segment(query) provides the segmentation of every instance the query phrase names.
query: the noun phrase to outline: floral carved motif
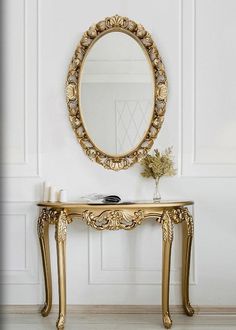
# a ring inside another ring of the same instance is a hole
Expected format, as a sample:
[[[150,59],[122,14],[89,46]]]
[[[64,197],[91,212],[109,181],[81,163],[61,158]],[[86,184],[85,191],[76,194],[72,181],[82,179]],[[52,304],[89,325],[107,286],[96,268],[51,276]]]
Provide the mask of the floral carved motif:
[[[188,236],[193,236],[194,230],[194,224],[193,219],[187,207],[181,207],[177,208],[174,208],[169,210],[165,210],[163,213],[161,223],[162,223],[163,231],[163,240],[173,240],[173,224],[178,224],[184,221],[186,221],[187,226],[187,230]]]
[[[67,230],[67,215],[65,211],[63,209],[60,213],[58,220],[56,224],[55,238],[58,243],[63,242],[66,240]]]
[[[37,228],[38,236],[39,238],[43,238],[45,233],[45,227],[48,226],[49,222],[49,218],[48,213],[46,208],[43,208],[39,216],[37,224]]]
[[[126,17],[116,15],[107,18],[91,26],[84,34],[75,52],[69,67],[66,84],[67,103],[70,121],[75,134],[85,153],[91,160],[95,161],[99,164],[108,169],[116,170],[126,169],[138,161],[145,157],[149,150],[152,146],[163,123],[167,99],[167,81],[165,69],[156,46],[150,34],[146,31],[142,25],[135,22]],[[101,35],[112,31],[112,30],[126,33],[134,37],[137,41],[143,47],[152,66],[155,78],[155,95],[153,115],[151,124],[144,138],[137,148],[123,156],[110,156],[103,152],[97,149],[95,144],[88,135],[84,126],[79,106],[79,89],[81,69],[85,56],[94,43]]]
[[[37,230],[39,238],[43,238],[45,233],[46,225],[47,227],[50,223],[51,224],[57,225],[58,228],[56,236],[60,240],[65,237],[64,236],[65,231],[64,228],[65,227],[64,223],[66,220],[66,224],[72,222],[72,217],[66,215],[65,211],[62,211],[58,209],[50,208],[43,208],[39,216],[37,224]]]
[[[37,229],[39,238],[43,238],[44,236],[46,226],[47,226],[50,224],[54,224],[57,222],[59,215],[59,211],[55,209],[51,209],[43,208],[39,216],[37,225]]]
[[[144,215],[143,211],[139,210],[133,212],[131,211],[122,211],[116,210],[112,211],[106,210],[98,214],[95,213],[88,210],[87,210],[82,213],[82,219],[90,226],[96,229],[101,230],[107,229],[112,230],[124,229],[127,230],[135,228],[136,226],[141,224],[142,220],[144,219]]]
[[[188,236],[193,236],[194,230],[194,224],[193,219],[187,207],[181,207],[179,208],[173,209],[169,211],[168,210],[169,215],[174,223],[176,224],[186,221],[188,233]]]
[[[171,242],[173,241],[173,223],[171,217],[169,213],[169,211],[164,211],[162,217],[162,225],[163,241],[166,242],[166,241]]]
[[[185,219],[187,226],[187,230],[188,236],[193,237],[194,231],[194,224],[192,215],[190,213],[187,208],[183,208],[183,212],[184,212]]]

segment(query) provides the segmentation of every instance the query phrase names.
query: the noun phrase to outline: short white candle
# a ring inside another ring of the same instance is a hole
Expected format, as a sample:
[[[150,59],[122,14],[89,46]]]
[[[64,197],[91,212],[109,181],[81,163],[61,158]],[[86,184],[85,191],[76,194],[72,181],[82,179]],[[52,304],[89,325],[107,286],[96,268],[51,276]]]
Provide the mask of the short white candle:
[[[59,191],[59,202],[67,202],[67,191],[62,189]]]
[[[57,192],[55,187],[53,186],[51,186],[49,190],[49,201],[52,202],[56,202],[57,200]]]
[[[50,183],[46,182],[44,182],[43,185],[43,201],[48,202],[49,200],[50,187]]]

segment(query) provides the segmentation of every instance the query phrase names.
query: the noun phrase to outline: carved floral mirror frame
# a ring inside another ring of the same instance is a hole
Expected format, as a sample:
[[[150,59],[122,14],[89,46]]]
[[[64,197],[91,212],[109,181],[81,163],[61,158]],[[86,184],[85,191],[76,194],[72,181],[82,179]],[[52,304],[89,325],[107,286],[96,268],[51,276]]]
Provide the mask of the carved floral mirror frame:
[[[157,48],[150,34],[145,30],[143,26],[126,17],[116,15],[107,18],[90,27],[84,34],[77,47],[69,67],[66,84],[66,88],[67,104],[69,112],[69,117],[72,127],[81,146],[88,157],[102,166],[107,169],[117,170],[126,169],[146,156],[149,150],[152,146],[162,125],[166,108],[167,96],[167,80],[164,66],[161,59]],[[133,150],[125,154],[116,156],[107,154],[99,149],[89,136],[82,119],[80,101],[80,83],[82,68],[89,51],[95,42],[104,35],[116,31],[126,33],[136,40],[144,51],[153,71],[154,83],[154,103],[152,119],[144,137],[137,147]]]

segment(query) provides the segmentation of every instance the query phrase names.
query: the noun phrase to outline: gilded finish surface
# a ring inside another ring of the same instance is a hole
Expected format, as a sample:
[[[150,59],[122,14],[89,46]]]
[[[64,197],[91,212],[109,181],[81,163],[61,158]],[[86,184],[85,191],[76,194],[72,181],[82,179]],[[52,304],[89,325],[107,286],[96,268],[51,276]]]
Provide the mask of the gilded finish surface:
[[[42,210],[40,215],[38,219],[37,226],[38,237],[41,238],[43,238],[45,234],[45,226],[48,225],[49,218],[48,217],[48,212],[46,208],[42,208],[44,209]]]
[[[124,229],[127,230],[132,229],[141,224],[141,223],[144,218],[144,213],[141,209],[133,212],[127,211],[113,210],[115,211],[106,210],[100,213],[92,212],[87,210],[82,213],[82,219],[90,226],[96,229],[101,230],[107,229],[112,230]]]
[[[163,323],[166,328],[170,328],[172,324],[172,321],[170,317],[169,306],[169,290],[170,274],[171,254],[171,250],[173,238],[173,213],[174,209],[169,210],[164,210],[163,212],[161,221],[162,225],[163,240],[162,249],[162,303],[162,307]]]
[[[37,204],[43,207],[38,220],[38,233],[42,254],[44,269],[46,297],[45,305],[42,311],[42,316],[47,316],[51,308],[51,296],[52,298],[51,276],[48,239],[48,228],[49,224],[55,225],[55,235],[57,246],[58,277],[59,289],[59,315],[57,325],[57,329],[64,329],[66,306],[66,281],[65,258],[65,245],[67,230],[67,226],[74,218],[80,218],[93,228],[100,230],[115,230],[122,229],[129,230],[134,228],[141,224],[147,218],[155,218],[157,222],[162,225],[163,240],[162,275],[162,315],[165,328],[170,328],[172,324],[169,308],[169,284],[170,278],[171,248],[174,234],[173,225],[182,223],[183,231],[182,284],[182,292],[183,306],[185,311],[188,316],[192,316],[194,312],[189,300],[189,277],[191,246],[193,234],[193,219],[186,206],[194,203],[187,201],[185,202],[170,202],[141,204],[119,205],[96,205],[69,203],[48,203],[44,202]]]
[[[56,227],[55,234],[55,238],[57,242],[62,242],[66,240],[67,228],[67,215],[65,211],[63,210],[62,210],[59,215]]]
[[[194,224],[193,219],[187,208],[185,208],[185,219],[187,226],[187,233],[189,237],[193,237],[194,231]]]
[[[172,325],[172,321],[168,312],[164,312],[166,313],[163,315],[163,323],[166,329],[172,328],[171,327]]]
[[[156,46],[150,34],[146,31],[142,25],[135,22],[126,17],[116,15],[107,18],[91,26],[84,34],[75,52],[69,67],[66,84],[66,95],[70,121],[77,138],[85,153],[91,160],[95,161],[107,169],[117,170],[126,169],[143,158],[152,146],[155,139],[162,125],[166,108],[167,96],[167,80],[164,66]],[[79,88],[81,72],[86,55],[95,42],[103,35],[114,31],[119,31],[127,34],[134,38],[144,50],[153,71],[154,81],[154,105],[153,114],[150,126],[145,136],[137,148],[127,154],[120,156],[111,156],[98,149],[94,141],[91,140],[85,128],[81,114]]]
[[[193,219],[187,208],[185,208],[185,222],[184,220],[182,227],[183,231],[183,235],[182,260],[182,295],[183,305],[186,315],[191,316],[193,316],[194,312],[194,310],[191,305],[190,303],[189,296],[189,273],[190,269],[191,249],[192,241],[194,230],[194,226]]]
[[[45,233],[45,226],[49,224],[55,224],[58,220],[60,213],[60,211],[56,209],[50,208],[51,209],[45,208],[43,208],[39,216],[37,225],[37,229],[39,238],[43,238]]]
[[[164,211],[163,214],[161,221],[162,225],[163,241],[165,242],[167,241],[172,242],[173,240],[173,221],[171,216],[172,212],[170,211]]]
[[[45,286],[45,302],[43,307],[41,311],[42,316],[46,317],[47,316],[48,316],[51,310],[52,302],[52,289],[51,268],[50,258],[49,241],[49,237],[48,233],[49,227],[49,213],[47,209],[43,208],[38,219],[37,227],[42,257]]]
[[[64,329],[65,321],[65,316],[61,313],[60,313],[58,318],[57,325],[57,329]]]

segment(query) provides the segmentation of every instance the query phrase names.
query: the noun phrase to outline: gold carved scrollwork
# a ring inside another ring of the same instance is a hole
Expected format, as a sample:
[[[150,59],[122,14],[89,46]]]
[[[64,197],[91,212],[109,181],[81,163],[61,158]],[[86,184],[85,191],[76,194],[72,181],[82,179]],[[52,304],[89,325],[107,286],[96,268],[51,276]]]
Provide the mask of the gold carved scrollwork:
[[[55,238],[57,242],[64,242],[66,240],[67,230],[67,215],[65,211],[63,209],[60,213],[58,220],[56,224]]]
[[[45,226],[48,225],[49,220],[49,216],[46,208],[43,208],[39,216],[37,224],[37,228],[38,236],[39,238],[43,238],[44,236],[45,230]]]
[[[186,221],[187,226],[187,230],[188,236],[189,236],[193,237],[194,229],[194,224],[193,219],[187,207],[181,207],[177,208],[174,208],[169,210],[165,210],[163,213],[162,218],[163,236],[163,240],[173,240],[173,224],[178,224],[184,221]]]
[[[119,170],[128,168],[145,157],[149,150],[152,146],[163,123],[167,99],[167,79],[164,66],[156,46],[151,36],[142,25],[135,22],[126,17],[116,15],[107,18],[90,27],[84,34],[75,52],[69,67],[66,84],[66,89],[67,103],[71,125],[80,144],[85,153],[91,160],[95,161],[106,169]],[[95,144],[88,135],[82,119],[79,103],[79,91],[81,68],[87,53],[94,43],[104,34],[113,31],[118,31],[123,32],[133,37],[140,45],[144,50],[149,60],[154,73],[155,91],[155,96],[153,114],[150,127],[138,147],[125,155],[119,156],[111,156],[98,149]]]
[[[165,212],[168,212],[168,216],[170,217],[173,222],[173,223],[177,224],[180,223],[185,220],[185,212],[184,208],[174,208],[176,209],[172,209]]]
[[[122,229],[129,230],[135,228],[138,224],[139,226],[144,218],[144,214],[143,211],[139,210],[133,212],[131,211],[122,211],[116,210],[112,211],[106,210],[98,214],[94,214],[96,213],[87,210],[82,213],[82,219],[90,226],[96,229],[101,230],[107,229],[111,230],[115,230]]]
[[[190,213],[187,208],[182,208],[184,209],[185,219],[185,220],[187,224],[187,232],[189,237],[193,237],[194,231],[194,224],[192,215]]]
[[[163,212],[162,221],[162,225],[163,241],[167,241],[172,242],[173,240],[173,223],[171,217],[168,210]]]
[[[176,224],[186,221],[188,230],[188,236],[191,236],[192,238],[194,231],[194,224],[193,219],[187,207],[181,207],[179,208],[170,210],[169,212],[168,210],[169,215],[174,223]]]
[[[60,241],[65,239],[66,231],[66,225],[72,222],[72,217],[68,216],[64,210],[62,211],[58,209],[50,208],[51,209],[45,208],[43,208],[39,216],[37,226],[37,230],[39,238],[43,238],[44,236],[45,230],[45,226],[49,224],[52,224],[57,225],[56,228],[56,239],[60,239],[58,240]]]
[[[43,208],[39,216],[37,225],[37,229],[39,238],[41,238],[44,236],[45,226],[49,224],[54,224],[57,222],[59,215],[59,211],[55,209],[51,209]]]

